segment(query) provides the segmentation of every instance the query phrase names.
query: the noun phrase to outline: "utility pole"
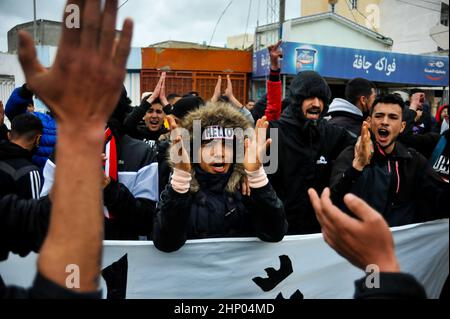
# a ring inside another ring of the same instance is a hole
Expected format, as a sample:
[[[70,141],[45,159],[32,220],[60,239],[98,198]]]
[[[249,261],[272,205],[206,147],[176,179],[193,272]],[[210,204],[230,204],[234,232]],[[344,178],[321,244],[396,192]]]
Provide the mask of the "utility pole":
[[[33,39],[36,46],[37,43],[37,30],[36,13],[36,0],[33,0],[33,10],[34,14],[33,27],[33,34],[34,38]]]
[[[286,1],[284,0],[280,0],[279,13],[279,22],[280,26],[279,31],[279,37],[280,41],[282,39],[283,29],[283,25],[285,21],[285,7]]]

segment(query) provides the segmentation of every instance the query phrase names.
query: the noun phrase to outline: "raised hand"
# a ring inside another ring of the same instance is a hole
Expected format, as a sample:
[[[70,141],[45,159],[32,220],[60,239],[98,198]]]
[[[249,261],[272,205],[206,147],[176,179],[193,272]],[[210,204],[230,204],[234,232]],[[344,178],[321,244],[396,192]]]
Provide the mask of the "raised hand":
[[[318,220],[321,225],[324,239],[333,249],[355,266],[365,271],[368,265],[377,265],[381,272],[397,272],[401,270],[395,255],[395,250],[392,235],[386,222],[382,216],[361,199],[351,194],[345,196],[344,201],[348,208],[353,212],[357,219],[349,216],[343,212],[333,204],[330,198],[330,189],[325,189],[320,199],[314,188],[308,191],[312,205],[315,211]]]
[[[283,54],[281,48],[282,41],[280,40],[279,42],[274,45],[268,47],[269,54],[271,63],[271,69],[276,70],[280,69],[281,65],[280,64],[280,60],[283,56]]]
[[[218,76],[218,80],[215,87],[214,93],[211,99],[211,102],[217,102],[219,99],[221,95],[222,77],[220,76]]]
[[[355,154],[353,162],[353,167],[361,172],[365,166],[369,165],[374,151],[373,144],[371,140],[371,137],[369,129],[369,122],[364,122],[362,126],[361,132],[361,136],[359,137],[358,141],[355,146]]]
[[[230,99],[230,100],[234,97],[232,83],[230,76],[231,75],[227,75],[227,86],[224,95]]]
[[[29,34],[21,31],[19,35],[19,58],[26,77],[28,87],[49,106],[58,122],[58,142],[56,148],[57,165],[55,173],[55,182],[51,194],[53,203],[47,236],[38,256],[38,269],[42,276],[63,289],[67,287],[67,265],[76,265],[80,268],[79,287],[73,289],[77,292],[94,292],[98,289],[101,261],[104,217],[102,207],[102,187],[106,181],[102,175],[100,155],[104,145],[104,132],[107,120],[117,105],[126,72],[126,64],[130,48],[132,33],[132,21],[126,18],[119,40],[115,42],[116,32],[115,28],[118,6],[118,0],[104,1],[105,5],[102,10],[102,0],[69,0],[66,4],[78,6],[82,15],[82,23],[80,28],[69,28],[64,23],[61,39],[55,61],[50,69],[44,68],[37,59],[33,40]]]
[[[166,118],[168,122],[169,127],[169,131],[171,132],[177,129],[178,128],[178,124],[176,120],[173,115],[170,115],[166,116]]]
[[[413,94],[411,98],[410,109],[416,111],[423,108],[423,105],[425,101],[425,94],[420,92]]]
[[[173,141],[173,143],[170,150],[170,157],[173,163],[175,168],[190,173],[191,171],[191,166],[189,154],[187,152],[184,146],[183,140],[181,135],[178,135]]]
[[[159,98],[163,106],[163,107],[169,104],[169,103],[166,96],[166,88],[165,83],[166,85],[166,79],[167,77],[165,72],[163,72],[161,77],[163,78],[161,85],[160,91],[159,94]]]
[[[59,123],[69,122],[77,124],[77,130],[94,125],[104,125],[117,104],[122,89],[122,85],[126,72],[126,64],[130,48],[132,33],[132,20],[126,19],[124,23],[120,38],[114,46],[114,40],[116,35],[115,24],[117,13],[117,0],[106,1],[103,13],[101,11],[101,1],[93,1],[71,0],[67,4],[74,4],[84,9],[82,18],[83,22],[83,28],[64,28],[55,61],[51,68],[47,70],[38,61],[33,39],[28,33],[23,31],[19,31],[19,59],[23,68],[28,86],[52,111]]]
[[[238,108],[242,108],[243,106],[243,104],[237,100],[235,96],[234,97],[232,82],[230,76],[231,75],[227,75],[227,86],[224,94],[229,100],[232,105]]]
[[[244,167],[246,171],[252,172],[257,171],[262,165],[262,160],[266,152],[272,141],[271,139],[267,139],[267,128],[269,127],[269,123],[265,116],[256,122],[255,132],[256,133],[245,140],[245,144]]]
[[[157,84],[154,89],[154,90],[150,96],[147,100],[148,103],[151,104],[161,96],[161,90],[165,82],[166,73],[164,72],[163,72],[160,77]]]

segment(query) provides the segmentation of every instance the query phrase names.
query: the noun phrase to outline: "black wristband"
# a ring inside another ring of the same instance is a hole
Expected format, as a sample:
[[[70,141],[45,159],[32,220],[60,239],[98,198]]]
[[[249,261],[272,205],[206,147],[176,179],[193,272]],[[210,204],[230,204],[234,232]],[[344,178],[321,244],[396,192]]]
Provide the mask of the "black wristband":
[[[275,70],[271,69],[270,68],[269,81],[274,82],[280,82],[281,80],[280,74],[281,70],[279,69]]]

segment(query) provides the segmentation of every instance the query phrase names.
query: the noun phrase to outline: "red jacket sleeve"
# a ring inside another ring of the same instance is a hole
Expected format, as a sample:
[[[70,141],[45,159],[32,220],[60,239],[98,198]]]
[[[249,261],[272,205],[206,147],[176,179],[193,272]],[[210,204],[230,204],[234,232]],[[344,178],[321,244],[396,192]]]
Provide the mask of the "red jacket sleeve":
[[[267,84],[267,106],[265,111],[265,115],[268,121],[273,121],[277,120],[281,117],[282,101],[282,85],[281,81],[273,81],[272,82],[270,78]],[[279,72],[278,75],[279,78]]]

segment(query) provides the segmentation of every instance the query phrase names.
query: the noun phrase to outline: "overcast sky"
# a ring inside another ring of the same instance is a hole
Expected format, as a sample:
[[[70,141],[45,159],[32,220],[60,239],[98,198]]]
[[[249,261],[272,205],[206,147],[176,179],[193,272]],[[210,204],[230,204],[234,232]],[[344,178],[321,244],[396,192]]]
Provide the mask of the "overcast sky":
[[[139,47],[166,40],[176,40],[200,43],[204,41],[209,43],[216,23],[224,9],[229,5],[230,0],[129,0],[119,11],[118,27],[119,29],[125,17],[132,17],[135,22],[135,31],[132,45]],[[211,45],[223,46],[228,36],[246,33],[246,26],[250,3],[251,5],[248,33],[254,33],[258,18],[261,24],[266,24],[267,20],[266,6],[267,0],[234,0],[226,12],[218,26]],[[0,51],[7,51],[7,32],[16,25],[33,20],[33,0],[0,0]],[[60,21],[66,0],[37,0],[37,18]],[[286,15],[287,19],[300,16],[300,0],[287,0]],[[120,0],[121,5],[126,0]]]

